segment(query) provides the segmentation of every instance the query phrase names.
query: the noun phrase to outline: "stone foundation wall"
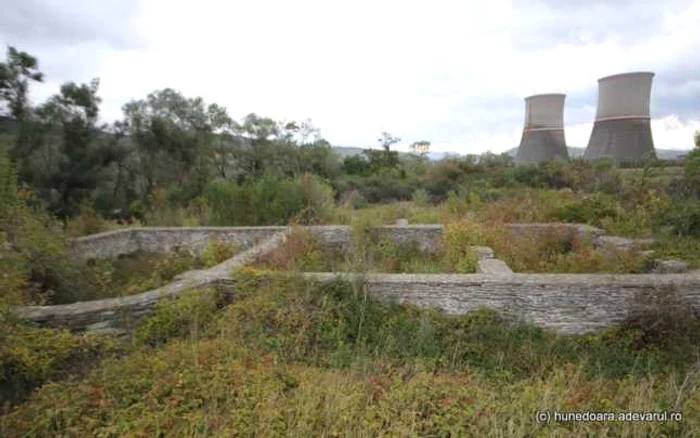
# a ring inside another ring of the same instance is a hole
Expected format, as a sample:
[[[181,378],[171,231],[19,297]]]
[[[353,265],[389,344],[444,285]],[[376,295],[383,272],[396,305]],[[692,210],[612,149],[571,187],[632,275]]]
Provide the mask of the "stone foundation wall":
[[[450,314],[460,314],[482,307],[487,307],[520,317],[539,326],[550,328],[562,333],[582,333],[606,327],[623,321],[633,307],[649,293],[671,287],[692,307],[700,312],[700,276],[695,274],[653,275],[533,274],[488,275],[480,274],[457,275],[426,274],[368,274],[365,278],[367,291],[376,298],[410,303],[423,307],[439,308]],[[331,280],[336,275],[330,274],[306,274],[310,278],[322,282]]]
[[[176,249],[186,250],[198,255],[204,250],[212,239],[232,244],[242,250],[249,248],[269,238],[276,233],[286,230],[286,227],[162,227],[151,227],[149,228],[133,228],[108,232],[78,238],[73,241],[73,250],[77,256],[92,259],[114,258],[120,255],[133,253],[137,251],[154,252],[170,252]]]
[[[230,276],[233,269],[250,263],[258,256],[274,250],[282,243],[285,236],[285,232],[276,232],[263,242],[210,269],[189,271],[175,277],[174,281],[160,288],[135,295],[130,296],[50,306],[30,306],[13,308],[13,312],[21,318],[47,327],[64,328],[79,331],[104,332],[117,331],[127,328],[150,314],[158,301],[165,298],[173,298],[186,291],[206,287],[217,287],[222,280]]]
[[[398,242],[417,241],[422,251],[434,252],[440,249],[442,242],[443,226],[436,224],[420,225],[401,226],[403,225],[373,227],[370,232],[371,237],[377,241],[385,237]],[[605,231],[594,227],[578,224],[556,223],[517,223],[519,224],[505,224],[514,234],[526,233],[550,233],[554,230],[563,230],[572,234],[580,234],[587,235],[593,238],[596,244],[608,243],[605,236]],[[347,249],[352,239],[352,232],[349,226],[311,226],[306,228],[317,238],[323,241],[329,248],[343,251]],[[617,238],[626,244],[632,240]],[[609,242],[617,245],[618,240],[610,240]]]
[[[475,247],[480,259],[478,274],[370,274],[365,277],[368,292],[379,299],[393,299],[426,307],[438,307],[451,314],[463,313],[483,306],[520,316],[538,325],[566,333],[580,333],[605,327],[623,320],[639,299],[651,292],[670,287],[675,288],[691,307],[700,310],[700,275],[697,271],[683,274],[649,274],[627,275],[593,274],[515,274],[500,260],[493,258],[493,251],[484,247]],[[140,250],[152,252],[168,251],[177,246],[200,252],[212,237],[251,248],[208,270],[186,272],[164,287],[133,296],[54,306],[19,307],[12,310],[20,317],[41,325],[91,331],[119,331],[151,313],[158,300],[174,297],[187,290],[204,287],[215,287],[233,293],[230,275],[233,268],[251,263],[257,256],[273,251],[284,242],[289,229],[285,227],[228,227],[220,228],[138,228],[99,234],[76,239],[74,249],[79,256],[90,258],[107,258]],[[439,244],[442,227],[434,225],[377,227],[376,234],[398,240],[414,239],[427,251]],[[327,244],[342,247],[350,243],[350,228],[341,226],[306,227]],[[510,224],[515,232],[528,228],[546,232],[550,225],[534,224]],[[327,281],[341,274],[327,273],[307,273],[308,277],[318,281]],[[590,232],[595,236],[602,236],[601,230],[565,224],[574,231]]]
[[[107,232],[78,238],[74,240],[73,245],[76,254],[82,257],[99,259],[110,258],[139,251],[152,252],[168,252],[178,248],[197,253],[201,252],[208,245],[210,238],[233,244],[242,249],[248,248],[288,228],[270,226],[272,227],[162,227],[132,228]],[[443,229],[441,225],[411,225],[409,226],[384,226],[371,228],[371,236],[378,240],[386,237],[399,242],[416,241],[423,251],[432,252],[440,248]],[[351,241],[351,229],[347,226],[310,226],[305,228],[331,248],[346,250]],[[603,236],[604,231],[593,227],[575,224],[523,224],[507,224],[516,234],[525,230],[529,232],[548,232],[553,228],[568,229],[572,232],[584,232],[596,237]]]

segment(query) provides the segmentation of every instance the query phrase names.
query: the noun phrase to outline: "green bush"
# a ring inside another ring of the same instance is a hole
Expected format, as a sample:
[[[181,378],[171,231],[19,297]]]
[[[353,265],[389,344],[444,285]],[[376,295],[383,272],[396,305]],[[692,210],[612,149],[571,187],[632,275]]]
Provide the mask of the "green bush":
[[[13,403],[21,401],[31,389],[48,380],[57,380],[72,374],[82,374],[99,358],[122,350],[118,343],[108,338],[75,334],[68,331],[34,327],[28,324],[18,321],[10,315],[3,312],[0,315],[0,407],[6,402]]]
[[[564,222],[583,223],[598,225],[600,221],[607,218],[616,219],[618,216],[616,206],[615,198],[599,193],[594,193],[584,198],[571,202],[561,208],[558,214],[558,218]]]
[[[443,246],[443,251],[445,259],[449,272],[464,273],[471,273],[476,272],[478,257],[471,248],[476,243],[475,229],[466,222],[462,221],[446,224],[444,229]]]
[[[343,193],[340,200],[340,204],[350,209],[359,209],[367,206],[367,201],[364,197],[357,189]]]
[[[657,231],[662,232],[666,231],[678,236],[691,237],[696,237],[700,236],[700,201],[689,199],[672,199],[665,207],[654,214],[652,221]]]
[[[306,173],[302,175],[296,182],[300,185],[303,197],[304,206],[302,210],[296,217],[298,222],[305,225],[310,224],[324,223],[331,219],[335,210],[334,193],[332,187],[315,175]]]
[[[427,190],[421,188],[413,192],[412,199],[412,200],[416,205],[421,206],[427,206],[429,202],[429,195],[427,191]]]
[[[274,176],[266,174],[243,189],[250,195],[250,203],[247,211],[251,219],[249,225],[285,225],[304,208],[304,195],[300,185],[292,180],[284,180]]]
[[[88,280],[84,274],[84,263],[71,257],[68,241],[60,223],[46,213],[41,206],[31,207],[24,202],[20,202],[13,207],[2,224],[6,243],[4,251],[11,260],[21,261],[28,302],[35,303],[44,303],[49,302],[58,303],[74,301],[88,288]]]
[[[315,176],[306,174],[294,180],[280,178],[272,174],[265,174],[240,186],[233,182],[216,181],[209,184],[205,191],[206,202],[211,214],[211,225],[225,226],[238,225],[285,225],[291,220],[295,219],[303,223],[322,222],[332,216],[334,206],[333,193],[330,186]]]
[[[189,335],[198,338],[212,321],[214,314],[224,303],[222,294],[214,290],[205,289],[192,291],[183,294],[172,300],[165,299],[158,302],[152,314],[137,326],[134,339],[137,345],[157,346],[172,338],[184,337]]]
[[[205,198],[207,203],[211,210],[211,216],[209,225],[221,226],[232,225],[236,225],[247,220],[245,215],[248,204],[248,196],[235,184],[231,182],[221,181],[214,181],[209,183],[205,190]]]
[[[207,246],[199,257],[201,263],[204,268],[209,268],[233,257],[238,251],[234,245],[211,238]]]

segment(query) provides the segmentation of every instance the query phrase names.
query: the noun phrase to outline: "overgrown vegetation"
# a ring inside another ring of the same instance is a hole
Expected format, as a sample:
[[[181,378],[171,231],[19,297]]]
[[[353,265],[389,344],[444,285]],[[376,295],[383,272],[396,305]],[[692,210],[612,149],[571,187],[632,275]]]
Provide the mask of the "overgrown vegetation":
[[[461,245],[484,245],[492,248],[496,256],[504,261],[516,272],[581,273],[639,273],[648,272],[651,267],[651,256],[644,254],[635,248],[622,249],[611,246],[596,246],[591,236],[562,225],[555,225],[545,228],[514,228],[502,223],[494,222],[485,223],[468,219],[462,219],[452,223],[451,227],[461,229],[466,241]]]
[[[265,274],[247,268],[235,274],[237,299],[218,311],[223,302],[212,292],[162,303],[152,318],[140,325],[134,351],[127,357],[106,359],[84,377],[47,384],[0,421],[0,433],[8,435],[27,432],[36,435],[127,435],[131,434],[305,436],[400,433],[423,435],[578,435],[615,436],[637,434],[692,436],[698,431],[700,381],[697,358],[700,321],[666,291],[654,299],[655,307],[643,306],[626,324],[606,332],[574,336],[557,335],[483,309],[458,317],[404,305],[377,302],[365,295],[362,285],[339,281],[317,286],[295,276]],[[682,411],[683,422],[535,423],[535,411],[555,408],[562,410]]]
[[[194,255],[187,251],[182,250],[169,253],[148,253],[140,252],[120,257],[115,260],[101,260],[93,261],[89,270],[83,273],[90,278],[90,285],[94,290],[90,296],[83,292],[81,298],[100,298],[131,295],[160,287],[173,280],[175,276],[190,270],[208,268],[232,257],[236,251],[232,245],[217,241],[212,239],[201,255]]]
[[[285,242],[276,250],[258,257],[253,265],[259,268],[288,271],[325,272],[367,272],[390,273],[471,273],[475,272],[477,261],[476,255],[469,245],[465,246],[466,238],[457,231],[448,226],[446,243],[438,248],[422,248],[417,240],[402,241],[379,235],[366,224],[358,225],[353,226],[349,241],[339,245],[327,245],[310,232],[296,227],[289,235]]]
[[[683,164],[650,160],[637,168],[616,168],[611,162],[575,160],[516,167],[509,156],[489,154],[431,161],[425,157],[427,141],[416,142],[413,155],[390,150],[398,139],[383,132],[378,149],[341,159],[310,122],[279,121],[253,114],[235,122],[223,107],[164,88],[125,105],[121,121],[100,126],[99,82],[62,84],[56,95],[35,107],[28,99],[31,84],[44,79],[37,58],[10,47],[0,69],[0,392],[4,404],[0,425],[1,436],[251,436],[334,436],[375,435],[462,436],[697,436],[700,432],[699,319],[671,290],[649,296],[621,327],[582,336],[557,335],[484,309],[458,317],[370,299],[361,284],[340,282],[316,286],[294,276],[249,269],[236,273],[236,299],[232,304],[217,291],[196,291],[158,304],[154,314],[119,339],[30,326],[13,318],[12,306],[63,303],[134,293],[159,286],[184,270],[212,266],[232,256],[237,249],[213,241],[202,254],[141,255],[89,265],[71,254],[69,238],[134,225],[154,226],[348,224],[352,229],[349,250],[330,252],[306,233],[294,232],[284,247],[258,262],[258,267],[297,271],[418,272],[473,272],[476,260],[468,247],[487,244],[517,272],[644,272],[651,258],[681,258],[700,269],[700,136]],[[560,222],[592,224],[618,236],[654,237],[653,256],[594,246],[587,240],[561,233],[513,235],[504,225],[513,222]],[[554,408],[571,411],[660,410],[683,412],[682,423],[575,423],[538,425],[533,413]],[[367,231],[373,225],[394,224],[401,217],[412,223],[442,223],[445,227],[441,251],[427,256],[416,244],[382,239]]]
[[[83,84],[66,83],[47,103],[32,107],[26,95],[33,82],[43,80],[38,59],[11,47],[2,68],[1,98],[8,108],[0,126],[0,139],[22,187],[30,186],[45,207],[60,217],[73,234],[94,232],[114,225],[114,220],[151,225],[286,225],[291,219],[298,223],[325,223],[350,222],[355,210],[372,204],[411,200],[421,213],[444,200],[448,211],[479,210],[487,221],[497,217],[502,221],[557,220],[601,226],[616,234],[635,235],[665,234],[696,237],[698,230],[699,186],[697,150],[687,155],[684,165],[656,160],[645,162],[643,168],[617,169],[612,162],[575,159],[568,162],[548,162],[535,166],[516,166],[508,156],[489,154],[431,161],[422,154],[400,154],[390,149],[399,139],[385,132],[379,140],[380,150],[368,150],[362,155],[339,157],[310,122],[278,121],[252,114],[237,122],[231,118],[223,106],[188,97],[172,89],[159,90],[125,105],[123,119],[109,126],[99,126],[99,81]],[[434,222],[438,217],[424,212],[416,220]]]

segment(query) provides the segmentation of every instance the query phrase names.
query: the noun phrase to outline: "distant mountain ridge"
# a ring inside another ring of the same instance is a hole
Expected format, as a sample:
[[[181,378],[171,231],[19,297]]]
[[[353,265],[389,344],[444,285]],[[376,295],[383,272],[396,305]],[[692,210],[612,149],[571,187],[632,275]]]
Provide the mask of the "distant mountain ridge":
[[[665,149],[661,149],[655,148],[656,156],[660,159],[671,160],[687,154],[691,151],[689,150]],[[584,147],[578,147],[571,146],[567,147],[570,158],[575,158],[583,156],[585,149]],[[518,148],[516,147],[506,151],[507,154],[514,157],[516,156]]]
[[[665,149],[659,149],[655,149],[658,158],[667,160],[674,159],[687,154],[691,150]],[[332,150],[344,158],[344,157],[356,155],[361,155],[366,148],[347,146],[333,146]],[[456,156],[458,157],[468,155],[455,152],[430,152],[426,155],[432,160],[441,160],[448,156]],[[584,147],[579,147],[572,146],[567,147],[570,158],[575,158],[583,156],[585,149]],[[504,152],[510,156],[515,157],[519,148],[515,147]],[[409,155],[405,152],[400,152],[400,155]]]

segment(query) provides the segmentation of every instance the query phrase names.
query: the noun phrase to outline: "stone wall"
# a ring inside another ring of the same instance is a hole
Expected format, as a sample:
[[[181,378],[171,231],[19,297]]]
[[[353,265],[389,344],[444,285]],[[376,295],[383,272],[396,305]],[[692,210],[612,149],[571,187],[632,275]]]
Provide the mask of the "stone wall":
[[[205,287],[218,287],[221,280],[227,278],[235,267],[243,266],[250,263],[258,256],[274,250],[282,243],[285,236],[285,232],[276,232],[263,242],[210,269],[189,271],[175,277],[174,281],[160,288],[142,293],[137,295],[51,306],[31,306],[14,308],[13,312],[21,318],[47,327],[64,328],[79,331],[106,332],[124,329],[151,313],[156,303],[163,298],[173,298],[188,290]]]
[[[148,228],[132,228],[91,235],[78,238],[73,241],[73,249],[76,255],[90,259],[112,258],[120,255],[133,253],[137,251],[154,252],[169,252],[175,249],[187,250],[196,254],[201,253],[206,247],[211,239],[232,244],[242,250],[249,248],[269,238],[274,234],[284,231],[287,227],[150,227]]]
[[[145,227],[119,230],[81,237],[74,240],[73,244],[76,255],[87,258],[109,258],[138,251],[155,252],[168,252],[178,248],[197,253],[201,252],[212,238],[221,241],[233,244],[242,249],[248,248],[287,228],[285,227]],[[396,241],[416,241],[422,250],[430,252],[438,250],[441,244],[442,225],[387,226],[373,227],[370,234],[378,240],[386,237]],[[347,226],[310,226],[305,228],[330,247],[345,250],[351,241],[351,229]],[[575,224],[523,224],[507,224],[516,234],[525,230],[537,232],[546,232],[554,227],[569,229],[573,232],[585,232],[597,237],[603,235],[605,231],[592,227]]]
[[[520,317],[539,326],[550,328],[562,333],[581,333],[606,327],[624,320],[634,305],[648,293],[672,286],[693,308],[700,311],[700,277],[696,274],[650,275],[538,274],[486,275],[482,274],[453,275],[431,274],[368,274],[365,278],[368,293],[379,299],[389,299],[407,302],[423,307],[439,308],[450,314],[461,314],[480,307],[487,307]],[[322,282],[331,280],[336,274],[305,274],[310,278]]]
[[[377,242],[385,237],[398,242],[417,241],[422,251],[432,252],[436,251],[441,245],[442,225],[412,225],[410,226],[386,226],[372,227],[370,231],[370,237]],[[352,232],[350,226],[310,226],[305,228],[313,235],[324,243],[328,248],[342,251],[347,250],[352,239]]]
[[[133,253],[139,250],[139,246],[134,229],[124,229],[80,237],[73,240],[72,245],[74,254],[79,257],[83,257],[87,259],[98,259],[113,258],[120,255]]]
[[[483,306],[520,316],[538,325],[551,328],[563,333],[580,333],[605,327],[623,320],[641,296],[672,285],[692,308],[700,310],[700,277],[699,273],[618,275],[602,274],[515,274],[500,260],[493,258],[493,251],[484,247],[474,247],[479,256],[478,274],[370,274],[365,277],[368,292],[379,299],[394,299],[426,307],[438,307],[451,314],[463,313]],[[90,258],[105,258],[140,250],[152,252],[168,251],[177,246],[200,252],[212,238],[228,241],[249,249],[210,269],[186,272],[164,287],[133,296],[54,306],[19,307],[12,310],[20,317],[45,326],[92,331],[122,330],[150,313],[160,299],[174,297],[187,290],[204,287],[215,287],[231,292],[230,274],[233,268],[251,263],[257,256],[274,250],[283,243],[289,230],[285,227],[228,227],[224,228],[138,228],[99,234],[76,239],[73,247],[80,256]],[[398,240],[414,239],[426,250],[435,249],[439,244],[442,227],[434,225],[376,227],[376,234]],[[350,228],[342,226],[319,226],[306,228],[327,244],[343,247],[350,242]],[[516,233],[526,228],[545,231],[552,225],[530,224],[515,224],[510,226]],[[602,236],[600,229],[564,224],[572,230]],[[330,273],[312,274],[304,274],[317,281],[327,281],[339,274]]]
[[[141,228],[133,230],[140,250],[150,252],[170,252],[177,248],[195,253],[199,253],[206,248],[211,238],[212,239],[231,244],[241,249],[246,249],[258,244],[275,234],[285,231],[287,227],[185,227],[181,228]]]
[[[372,227],[370,236],[377,241],[383,238],[388,238],[398,242],[417,241],[422,251],[433,252],[439,250],[442,243],[443,226],[436,224],[429,224],[425,225],[415,225],[405,226],[401,225]],[[588,225],[560,223],[515,223],[505,225],[515,234],[526,233],[548,233],[554,229],[567,231],[573,234],[578,233],[591,236],[596,244],[608,243],[604,236],[605,231]],[[351,229],[347,226],[314,226],[305,228],[330,248],[342,250],[346,250],[351,241]],[[614,244],[618,241],[610,240],[609,242]],[[626,243],[629,239],[623,239]]]

